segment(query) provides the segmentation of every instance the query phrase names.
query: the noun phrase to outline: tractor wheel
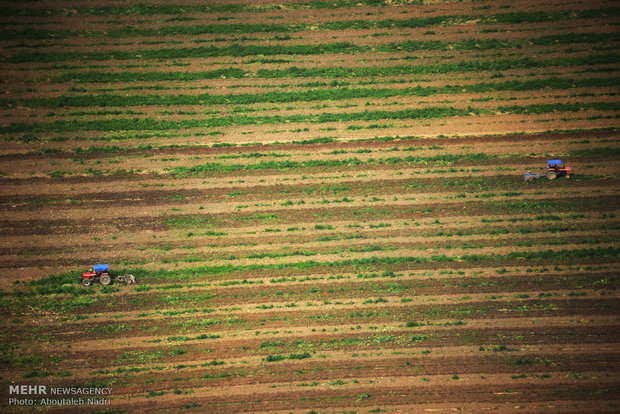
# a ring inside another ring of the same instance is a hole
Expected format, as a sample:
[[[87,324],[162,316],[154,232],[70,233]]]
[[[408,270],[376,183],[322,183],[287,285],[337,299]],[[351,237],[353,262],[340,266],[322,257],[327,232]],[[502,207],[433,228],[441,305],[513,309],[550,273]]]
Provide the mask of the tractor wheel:
[[[553,171],[548,171],[546,174],[546,178],[550,180],[552,180],[556,179],[557,175],[557,172]]]
[[[88,287],[89,286],[92,284],[92,279],[90,278],[83,278],[81,282],[83,285]]]
[[[99,280],[102,285],[109,285],[111,282],[111,278],[109,275],[105,274],[100,276]]]

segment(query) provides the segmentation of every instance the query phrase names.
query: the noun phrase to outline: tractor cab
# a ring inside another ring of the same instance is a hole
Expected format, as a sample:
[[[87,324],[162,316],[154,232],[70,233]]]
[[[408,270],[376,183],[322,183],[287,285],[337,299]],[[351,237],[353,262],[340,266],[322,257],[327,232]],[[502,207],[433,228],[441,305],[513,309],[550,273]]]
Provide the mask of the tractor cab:
[[[565,166],[560,159],[556,159],[552,160],[547,160],[548,166],[546,176],[549,180],[553,180],[558,177],[565,176],[568,178],[571,178],[571,169],[569,166]]]
[[[553,160],[548,160],[548,168],[561,168],[563,167],[563,163],[561,160],[557,159]]]

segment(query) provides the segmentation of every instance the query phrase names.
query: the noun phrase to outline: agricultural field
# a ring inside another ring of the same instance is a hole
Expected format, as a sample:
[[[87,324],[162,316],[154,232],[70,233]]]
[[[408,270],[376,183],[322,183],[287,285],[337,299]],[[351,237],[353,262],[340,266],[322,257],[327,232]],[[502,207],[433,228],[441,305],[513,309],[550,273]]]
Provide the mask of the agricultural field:
[[[620,9],[615,1],[425,0],[141,1],[40,1],[0,2],[0,313],[0,412],[22,412],[387,413],[436,412],[618,412],[620,408],[620,244],[620,81]],[[35,395],[36,406],[12,403],[11,385],[111,389],[97,404],[39,403],[44,395]],[[138,285],[81,286],[80,273],[96,263],[108,263],[113,274],[133,273]],[[525,171],[545,172],[547,159],[563,159],[575,176],[524,183]]]

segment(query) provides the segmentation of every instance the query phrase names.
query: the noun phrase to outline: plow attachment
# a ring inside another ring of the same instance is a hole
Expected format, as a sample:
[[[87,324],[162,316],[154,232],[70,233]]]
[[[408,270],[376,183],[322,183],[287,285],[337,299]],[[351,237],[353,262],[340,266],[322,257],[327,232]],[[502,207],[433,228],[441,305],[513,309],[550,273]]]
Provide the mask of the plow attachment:
[[[524,175],[524,180],[525,182],[534,181],[538,180],[541,176],[541,174],[536,172],[526,172]]]
[[[128,285],[132,284],[136,284],[136,280],[134,276],[130,274],[125,274],[127,275],[120,275],[116,277],[116,281],[120,283],[124,283]]]

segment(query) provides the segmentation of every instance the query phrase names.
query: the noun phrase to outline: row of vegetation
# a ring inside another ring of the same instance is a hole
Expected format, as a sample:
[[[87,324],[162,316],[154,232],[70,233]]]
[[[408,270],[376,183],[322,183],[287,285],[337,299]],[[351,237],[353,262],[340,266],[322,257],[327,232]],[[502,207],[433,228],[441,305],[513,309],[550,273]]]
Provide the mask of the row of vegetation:
[[[523,48],[531,45],[556,47],[561,45],[597,43],[611,46],[620,40],[620,33],[572,33],[570,34],[546,35],[541,37],[518,40],[488,39],[468,39],[451,42],[434,40],[422,41],[413,40],[369,46],[343,42],[308,45],[257,45],[237,43],[221,47],[207,46],[175,48],[145,49],[134,51],[94,51],[64,52],[21,51],[6,57],[1,61],[13,64],[32,62],[43,63],[69,61],[139,60],[198,58],[209,58],[227,56],[232,57],[290,55],[317,55],[333,53],[344,54],[412,52],[425,50],[436,51],[461,50],[493,50]],[[16,33],[18,38],[23,33]]]
[[[326,77],[324,78],[380,77],[421,74],[444,74],[466,72],[493,71],[499,72],[514,69],[526,69],[575,66],[594,66],[618,64],[620,57],[616,54],[593,54],[585,56],[538,59],[529,58],[480,60],[475,61],[467,60],[458,62],[421,65],[406,65],[373,67],[369,66],[357,67],[299,67],[293,66],[288,68],[268,69],[260,68],[255,71],[245,70],[235,67],[205,71],[176,71],[172,72],[158,71],[143,72],[129,71],[120,71],[108,72],[98,71],[78,72],[74,71],[62,73],[55,76],[52,81],[56,83],[66,83],[147,82],[180,81],[190,81],[226,78],[305,78]]]
[[[357,269],[384,268],[389,265],[469,262],[474,263],[504,262],[525,260],[532,261],[540,260],[562,262],[568,263],[596,258],[608,261],[620,258],[620,248],[611,247],[601,247],[530,251],[515,251],[505,254],[471,254],[450,256],[446,255],[383,257],[373,257],[332,261],[305,261],[268,264],[230,265],[220,265],[202,266],[175,270],[163,269],[158,270],[134,268],[130,271],[137,277],[143,280],[172,282],[220,278],[224,276],[233,277],[238,273],[268,270],[281,270],[285,269],[308,270],[314,269],[319,270]],[[70,272],[60,275],[56,275],[28,283],[33,287],[41,286],[36,290],[40,293],[48,293],[61,292],[65,284],[72,292],[75,285],[75,280],[79,278],[76,272]],[[22,290],[12,292],[3,292],[4,296],[24,295]],[[119,272],[126,271],[122,268]]]
[[[474,108],[460,108],[441,106],[430,106],[425,108],[390,111],[383,110],[355,112],[287,115],[253,116],[226,116],[203,119],[191,119],[178,121],[153,119],[151,118],[83,120],[60,120],[47,123],[18,123],[14,122],[8,125],[0,126],[0,133],[40,132],[113,131],[131,131],[135,130],[154,131],[250,125],[261,125],[291,123],[320,123],[385,120],[389,119],[406,120],[487,115],[496,112],[491,110]],[[620,103],[601,101],[599,102],[586,102],[499,106],[496,110],[502,113],[519,114],[537,114],[559,112],[578,112],[586,110],[617,112],[620,107]]]
[[[190,4],[178,5],[162,5],[138,4],[125,7],[112,6],[64,8],[15,8],[3,6],[0,11],[3,16],[20,17],[83,16],[139,16],[162,15],[186,15],[194,13],[238,13],[250,11],[256,13],[278,10],[323,9],[334,9],[373,6],[392,7],[404,5],[410,5],[417,1],[405,0],[344,0],[339,2],[327,1],[319,1],[284,3],[276,5],[248,5],[239,3],[235,4],[195,5]],[[408,19],[404,22],[420,22],[421,26],[456,24],[460,24],[474,20],[479,24],[506,23],[512,24],[519,23],[538,23],[550,21],[569,19],[584,19],[614,16],[618,9],[614,8],[597,9],[570,11],[548,12],[512,12],[489,15],[445,15],[427,18]],[[303,24],[289,25],[290,30],[305,30]],[[348,24],[355,24],[359,22],[370,24],[370,22],[356,20]],[[411,23],[400,23],[412,27],[420,27]],[[323,23],[329,30],[329,25],[335,23]],[[383,25],[389,25],[381,21]]]
[[[121,29],[115,29],[111,28],[105,31],[59,30],[54,31],[41,29],[17,30],[5,29],[0,31],[0,40],[26,39],[31,40],[56,39],[79,37],[103,37],[110,38],[133,37],[156,37],[186,35],[195,36],[209,34],[287,33],[311,30],[366,30],[389,29],[410,29],[436,26],[461,25],[475,19],[479,25],[498,24],[512,24],[537,23],[570,19],[599,19],[615,17],[620,9],[615,8],[574,11],[544,12],[517,12],[488,15],[445,15],[422,18],[412,18],[400,20],[391,19],[381,20],[348,20],[316,23],[310,24],[297,23],[293,24],[260,24],[238,23],[184,25],[176,26],[166,26],[155,28],[146,28],[138,26],[127,26]]]
[[[421,0],[354,0],[326,1],[315,0],[311,1],[287,2],[276,4],[246,4],[238,3],[199,5],[191,4],[173,5],[151,4],[142,3],[129,5],[127,7],[111,6],[60,8],[47,8],[43,7],[29,8],[17,8],[5,6],[0,9],[1,15],[15,17],[21,16],[28,17],[77,16],[140,16],[163,15],[183,15],[195,13],[230,14],[248,12],[259,13],[277,10],[328,9],[350,8],[371,6],[376,7],[385,7],[415,4],[422,4]]]
[[[481,93],[515,91],[528,91],[546,89],[554,90],[599,87],[608,88],[617,85],[619,80],[617,77],[598,77],[574,79],[554,77],[522,81],[516,80],[492,83],[486,82],[438,86],[419,86],[408,88],[351,88],[345,87],[285,92],[276,91],[258,94],[229,94],[219,95],[205,94],[183,95],[143,95],[103,94],[66,95],[50,98],[37,98],[26,100],[0,102],[3,105],[52,108],[71,107],[118,107],[152,105],[168,106],[173,105],[242,105],[262,103],[276,103],[347,100],[365,98],[382,98],[415,96],[424,97],[441,94],[458,95],[464,93]]]

